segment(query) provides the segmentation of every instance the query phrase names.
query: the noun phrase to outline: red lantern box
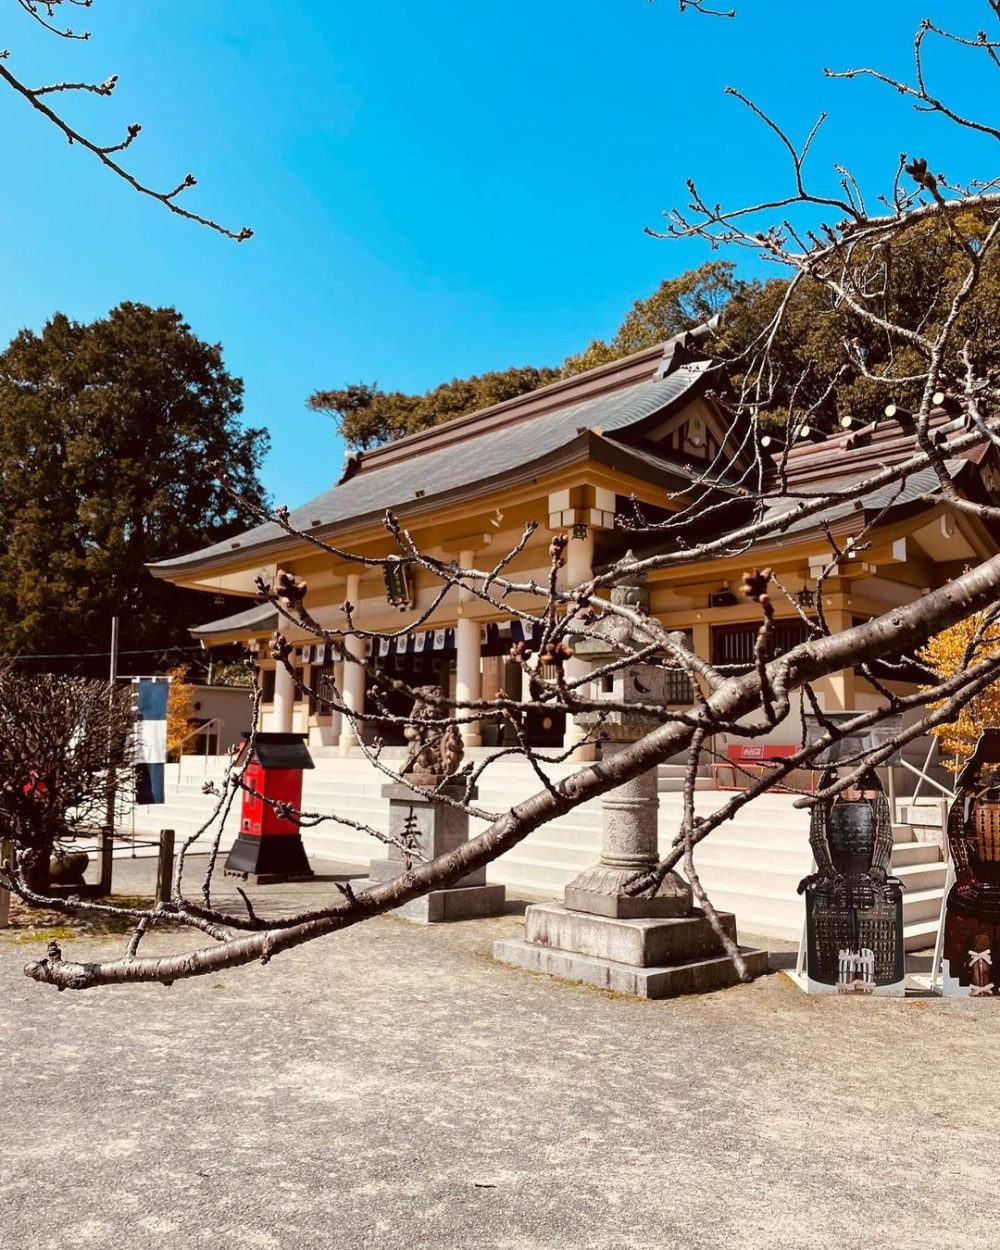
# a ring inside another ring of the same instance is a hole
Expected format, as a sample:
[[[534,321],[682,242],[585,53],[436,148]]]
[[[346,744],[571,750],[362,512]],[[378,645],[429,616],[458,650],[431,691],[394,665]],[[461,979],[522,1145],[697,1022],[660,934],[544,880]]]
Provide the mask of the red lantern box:
[[[310,877],[314,875],[308,863],[298,827],[294,822],[279,816],[274,807],[275,803],[286,803],[297,809],[301,806],[303,769],[315,767],[305,743],[305,735],[290,733],[258,733],[254,740],[254,752],[245,772],[240,831],[225,864],[225,875],[239,877],[257,884],[265,884]],[[242,750],[246,751],[248,744],[245,739]]]

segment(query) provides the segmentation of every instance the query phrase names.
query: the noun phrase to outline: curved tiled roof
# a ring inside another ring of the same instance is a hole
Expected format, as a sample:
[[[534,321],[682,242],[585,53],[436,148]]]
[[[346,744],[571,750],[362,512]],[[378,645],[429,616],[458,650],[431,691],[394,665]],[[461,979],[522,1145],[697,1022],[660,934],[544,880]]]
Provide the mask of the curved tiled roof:
[[[653,377],[573,403],[541,411],[536,417],[519,416],[511,424],[499,424],[496,419],[505,404],[489,410],[489,427],[480,433],[469,427],[463,437],[421,450],[417,444],[406,458],[373,457],[371,468],[362,461],[360,470],[320,496],[291,512],[290,523],[299,530],[316,530],[379,514],[387,508],[402,509],[406,504],[445,495],[477,483],[510,476],[573,442],[580,434],[590,430],[613,439],[697,390],[705,375],[702,370],[681,366],[664,378]],[[150,566],[155,575],[167,576],[225,556],[231,557],[282,539],[285,533],[275,522],[267,522],[235,538]]]
[[[259,604],[238,613],[190,628],[189,632],[196,637],[205,637],[230,633],[249,628],[264,630],[270,630],[276,627],[278,622],[278,612],[270,603]]]

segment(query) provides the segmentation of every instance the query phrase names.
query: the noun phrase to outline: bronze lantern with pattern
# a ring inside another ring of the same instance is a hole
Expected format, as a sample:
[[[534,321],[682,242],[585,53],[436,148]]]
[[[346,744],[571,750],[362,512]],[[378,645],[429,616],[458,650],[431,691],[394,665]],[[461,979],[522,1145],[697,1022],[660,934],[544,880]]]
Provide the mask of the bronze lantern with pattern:
[[[949,811],[947,836],[956,878],[947,898],[943,954],[945,966],[943,984],[945,994],[979,997],[997,995],[994,970],[1000,963],[1000,729],[990,728],[982,732],[975,750],[957,779],[957,796]]]

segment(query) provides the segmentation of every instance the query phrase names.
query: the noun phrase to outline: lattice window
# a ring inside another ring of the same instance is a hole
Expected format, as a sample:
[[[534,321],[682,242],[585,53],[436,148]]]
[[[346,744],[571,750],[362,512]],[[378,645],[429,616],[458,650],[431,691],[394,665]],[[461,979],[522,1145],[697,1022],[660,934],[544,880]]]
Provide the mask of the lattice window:
[[[754,650],[759,630],[759,622],[742,624],[713,626],[711,630],[711,661],[713,666],[721,668],[751,668],[754,663]],[[779,655],[785,653],[808,639],[810,630],[802,620],[775,621],[773,635],[773,655]]]

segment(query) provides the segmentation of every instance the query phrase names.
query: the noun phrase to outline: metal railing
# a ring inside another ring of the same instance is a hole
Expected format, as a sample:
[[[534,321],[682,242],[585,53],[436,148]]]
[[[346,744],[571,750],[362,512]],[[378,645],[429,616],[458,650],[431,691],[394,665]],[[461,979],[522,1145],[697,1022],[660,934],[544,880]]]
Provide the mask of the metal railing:
[[[217,727],[220,741],[224,721],[218,717],[214,717],[193,729],[182,737],[168,752],[168,762],[181,762],[184,754],[182,748],[184,743],[196,736],[210,733],[213,727]],[[200,753],[193,753],[203,755],[206,760],[210,757],[207,750]]]
[[[171,829],[163,829],[155,840],[149,839],[139,840],[134,837],[129,840],[132,857],[135,858],[135,846],[158,846],[155,895],[157,901],[168,902],[171,896],[172,876],[175,852],[175,832]],[[0,886],[0,929],[10,927],[10,913],[11,893]],[[88,855],[99,854],[102,848],[102,831],[94,830],[95,842],[91,845],[82,846],[74,839],[73,849],[85,851]],[[11,862],[14,858],[14,843],[6,839],[0,841],[0,862],[5,859]],[[88,885],[88,897],[102,896],[104,892],[99,886]],[[107,892],[111,892],[109,879]]]
[[[932,734],[922,768],[918,768],[900,755],[898,764],[918,778],[916,786],[909,800],[910,804],[916,804],[922,787],[925,783],[939,792],[948,800],[954,800],[956,791],[943,785],[928,774],[933,757],[938,749],[938,740]]]

